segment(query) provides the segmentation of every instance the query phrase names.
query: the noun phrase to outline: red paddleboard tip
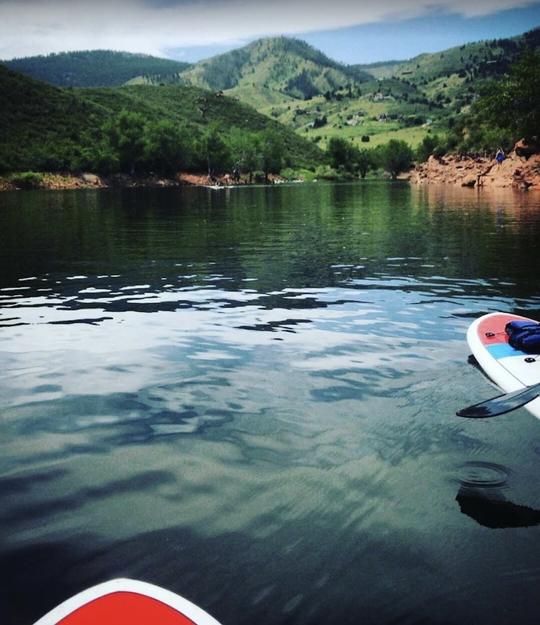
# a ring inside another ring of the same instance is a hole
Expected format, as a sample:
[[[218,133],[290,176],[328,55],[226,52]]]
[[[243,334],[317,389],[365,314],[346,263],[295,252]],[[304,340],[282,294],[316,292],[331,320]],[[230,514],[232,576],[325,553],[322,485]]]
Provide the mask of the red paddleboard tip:
[[[67,600],[35,623],[35,625],[220,625],[216,620],[196,605],[176,594],[152,584],[128,579],[117,579],[88,589]]]

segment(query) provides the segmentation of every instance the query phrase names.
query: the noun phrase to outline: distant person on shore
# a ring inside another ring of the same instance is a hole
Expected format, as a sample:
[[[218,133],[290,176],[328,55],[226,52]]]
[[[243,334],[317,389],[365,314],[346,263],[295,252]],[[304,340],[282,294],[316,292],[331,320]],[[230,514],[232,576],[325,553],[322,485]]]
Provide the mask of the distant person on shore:
[[[506,156],[502,148],[499,148],[496,154],[495,158],[498,164],[501,165],[502,163],[506,158]]]

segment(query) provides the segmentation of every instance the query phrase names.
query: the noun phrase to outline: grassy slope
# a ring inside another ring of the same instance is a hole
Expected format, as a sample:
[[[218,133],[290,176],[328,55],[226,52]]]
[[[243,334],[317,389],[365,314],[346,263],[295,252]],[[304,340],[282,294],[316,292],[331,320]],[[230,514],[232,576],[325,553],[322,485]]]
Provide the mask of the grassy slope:
[[[181,72],[187,69],[191,65],[172,60],[154,57],[148,55],[104,50],[71,52],[23,58],[4,62],[9,68],[29,76],[57,86],[87,87],[92,86],[118,86],[123,84],[137,76],[149,74],[168,74]]]
[[[12,169],[25,169],[30,156],[40,155],[45,164],[48,152],[63,149],[63,153],[93,145],[99,138],[99,129],[106,119],[123,109],[141,113],[149,120],[168,119],[201,131],[213,122],[225,133],[236,127],[250,133],[273,127],[281,136],[293,160],[299,165],[310,165],[321,160],[321,153],[314,144],[247,106],[227,97],[219,96],[195,87],[170,86],[162,87],[139,86],[134,87],[81,89],[64,89],[53,87],[11,71],[0,65],[0,126],[3,130],[0,140],[0,165]]]
[[[162,78],[165,82],[189,82],[225,92],[252,106],[262,113],[292,127],[301,135],[319,141],[324,145],[329,138],[335,136],[348,137],[360,145],[362,136],[369,135],[373,146],[394,137],[404,137],[414,145],[418,144],[426,134],[441,127],[448,113],[453,112],[439,94],[456,99],[462,91],[463,78],[450,77],[450,87],[439,77],[427,85],[422,82],[427,70],[422,73],[422,78],[415,81],[409,79],[407,62],[394,62],[390,64],[377,64],[366,68],[384,78],[378,80],[361,66],[351,67],[337,63],[302,41],[281,37],[260,40],[240,49],[201,62],[176,77]],[[136,81],[158,85],[159,77],[147,77]],[[435,58],[422,58],[421,66],[429,67],[435,64]],[[322,128],[313,128],[313,122],[326,117],[326,125]],[[418,118],[430,124],[411,127],[414,118]],[[394,78],[395,69],[403,66],[406,72]],[[330,91],[335,96],[328,101],[321,95]],[[378,121],[381,115],[393,117],[391,121]],[[377,101],[376,93],[392,97]],[[438,66],[432,70],[437,76],[440,72]]]
[[[409,61],[393,61],[366,66],[358,65],[357,69],[370,73],[377,82],[377,88],[384,93],[391,92],[396,100],[374,103],[364,96],[356,102],[344,101],[339,112],[330,113],[328,127],[308,131],[308,135],[321,136],[323,142],[331,136],[347,136],[358,142],[360,133],[371,135],[370,145],[377,145],[392,138],[401,138],[416,146],[427,133],[445,129],[447,118],[458,114],[472,102],[484,80],[501,76],[515,60],[525,46],[537,48],[540,44],[540,29],[536,29],[521,36],[509,39],[472,43],[433,54],[423,54]],[[404,115],[419,115],[430,121],[429,125],[408,128],[405,121],[375,122],[373,117],[382,113]],[[358,106],[369,114],[353,129],[341,122]],[[363,91],[369,91],[370,85],[366,84]]]
[[[521,41],[521,37],[506,40],[474,42],[435,53],[424,53],[409,60],[384,62],[367,65],[356,65],[357,68],[367,72],[378,79],[394,76],[403,77],[417,83],[428,82],[436,78],[465,70],[473,65],[477,66],[508,55],[500,41],[511,42],[510,46],[517,50]]]
[[[496,77],[506,72],[509,66],[514,62],[525,46],[536,47],[540,46],[540,30],[538,28],[513,38],[476,42],[445,50],[439,53],[423,54],[407,61],[393,61],[368,65],[360,65],[354,66],[369,73],[377,79],[392,77],[408,81],[422,89],[427,94],[435,96],[439,93],[454,99],[472,82],[477,83],[486,78]]]
[[[427,118],[435,116],[427,105],[416,102],[399,104],[402,96],[422,99],[426,96],[414,86],[391,80],[383,81],[382,90],[385,94],[393,93],[394,101],[374,102],[373,97],[380,87],[377,81],[361,70],[337,63],[305,43],[297,40],[280,37],[260,40],[240,49],[199,63],[181,75],[181,80],[220,89],[284,124],[291,126],[302,136],[321,141],[323,146],[331,136],[349,137],[359,144],[363,134],[372,134],[374,143],[380,143],[379,134],[383,139],[406,124],[379,122],[375,119],[384,114],[423,115]],[[407,129],[402,134],[417,144],[428,131],[414,132]],[[359,111],[367,114],[356,126],[347,125],[348,119],[356,116]],[[314,120],[327,117],[327,125],[320,129],[312,129]],[[341,98],[328,101],[321,95],[329,91]]]
[[[348,137],[360,146],[374,146],[393,138],[402,138],[415,146],[429,133],[443,130],[449,117],[457,114],[471,103],[483,80],[503,74],[524,45],[538,45],[539,29],[520,37],[489,42],[472,43],[434,54],[424,54],[409,61],[394,61],[367,66],[339,67],[324,56],[312,58],[313,49],[295,40],[282,39],[263,40],[233,53],[203,62],[183,74],[185,78],[204,81],[206,68],[217,67],[222,74],[227,72],[228,63],[233,63],[232,81],[220,84],[220,88],[255,107],[259,111],[291,126],[303,136],[319,140],[322,147],[332,136]],[[303,71],[313,75],[311,81],[319,95],[328,90],[340,92],[343,99],[327,101],[317,94],[306,100],[288,87],[284,77],[297,76]],[[312,128],[314,120],[326,117],[327,123],[321,128]],[[347,84],[355,84],[353,97],[349,97],[348,90],[338,88]],[[392,98],[378,101],[374,97],[377,92]],[[362,135],[370,135],[370,144],[361,144]],[[389,121],[378,121],[381,114],[396,118]],[[415,117],[428,123],[411,126]],[[333,72],[344,69],[338,80]],[[358,72],[359,80],[354,80],[354,69]],[[361,96],[357,95],[356,88],[361,90]],[[241,67],[233,62],[241,60]],[[366,73],[372,76],[366,81]]]

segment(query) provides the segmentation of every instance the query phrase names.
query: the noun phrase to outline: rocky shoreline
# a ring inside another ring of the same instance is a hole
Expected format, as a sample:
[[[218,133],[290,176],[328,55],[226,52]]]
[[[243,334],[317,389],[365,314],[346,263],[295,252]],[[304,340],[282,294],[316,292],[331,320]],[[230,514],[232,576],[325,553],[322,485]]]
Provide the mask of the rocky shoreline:
[[[519,145],[500,164],[493,158],[449,155],[439,158],[431,156],[427,162],[416,166],[409,176],[411,183],[420,185],[427,184],[451,184],[463,187],[476,188],[512,188],[522,190],[540,190],[540,154],[533,154],[528,157],[521,155]]]
[[[89,173],[75,174],[40,173],[35,174],[39,179],[38,183],[35,179],[30,186],[22,180],[19,183],[16,177],[13,181],[8,177],[0,177],[0,191],[13,191],[27,189],[63,190],[86,189],[129,188],[169,188],[185,186],[195,186],[215,189],[220,187],[241,186],[250,184],[248,177],[243,175],[239,180],[233,180],[230,175],[216,176],[211,178],[206,174],[181,172],[173,178],[168,178],[153,176],[140,177],[121,174],[104,177]],[[287,181],[279,176],[269,175],[268,184],[278,184]]]

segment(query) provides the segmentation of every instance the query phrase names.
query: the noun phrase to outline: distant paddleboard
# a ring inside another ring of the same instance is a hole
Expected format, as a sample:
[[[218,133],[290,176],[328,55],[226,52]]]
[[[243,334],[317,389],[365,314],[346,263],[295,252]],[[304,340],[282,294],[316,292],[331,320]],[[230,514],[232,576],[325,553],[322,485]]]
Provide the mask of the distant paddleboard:
[[[516,391],[535,384],[540,383],[540,354],[529,354],[514,348],[508,342],[508,337],[505,331],[506,324],[512,321],[524,321],[537,322],[528,318],[506,313],[491,313],[474,321],[469,328],[467,334],[467,340],[470,348],[480,367],[491,380],[506,393]],[[540,419],[540,398],[524,405],[533,415]]]
[[[148,583],[126,579],[117,579],[88,589],[67,600],[38,621],[34,625],[220,625],[217,621],[193,603],[169,591]]]

